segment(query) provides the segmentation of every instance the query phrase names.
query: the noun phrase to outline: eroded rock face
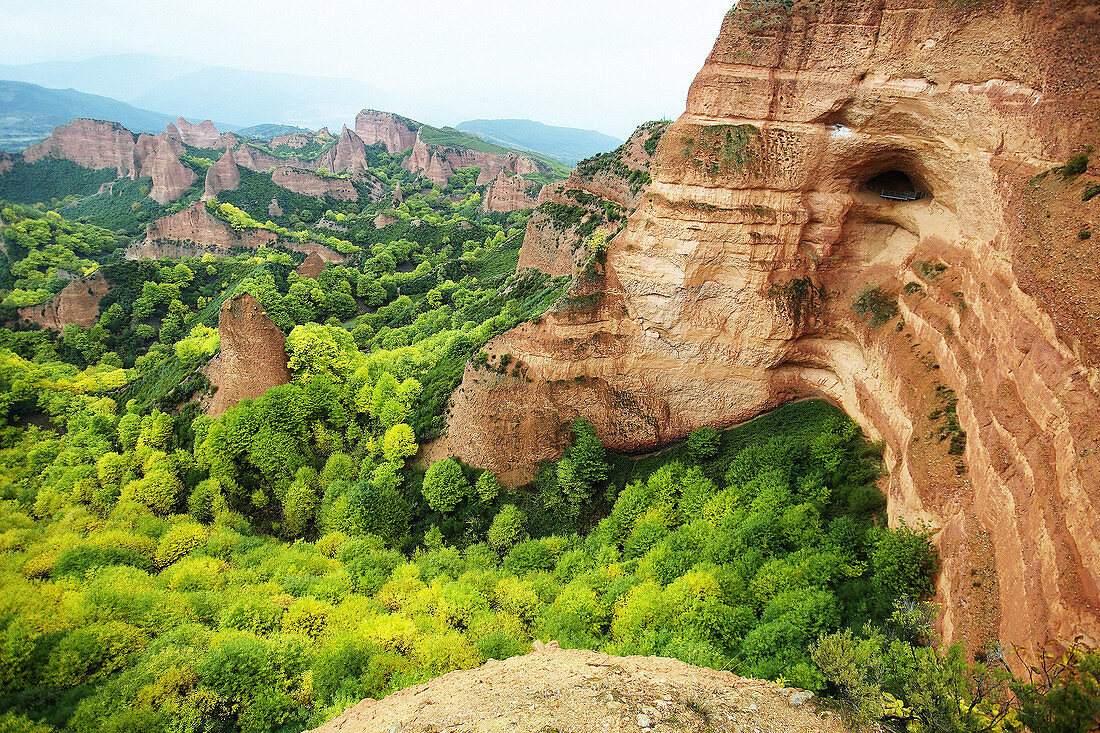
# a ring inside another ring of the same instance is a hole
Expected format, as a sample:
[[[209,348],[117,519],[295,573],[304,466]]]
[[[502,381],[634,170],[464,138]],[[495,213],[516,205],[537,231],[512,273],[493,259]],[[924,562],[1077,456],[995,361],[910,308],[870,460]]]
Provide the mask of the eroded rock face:
[[[624,144],[617,149],[581,162],[567,180],[545,186],[539,194],[536,209],[528,220],[517,269],[535,268],[554,276],[571,275],[591,254],[586,247],[585,232],[599,226],[609,233],[617,232],[625,221],[626,214],[632,211],[643,197],[655,146],[668,127],[668,122],[650,122],[639,127]],[[583,214],[576,217],[569,215],[582,210]]]
[[[180,143],[166,134],[162,134],[157,137],[156,145],[151,154],[147,155],[141,164],[140,176],[152,178],[152,184],[149,196],[158,203],[165,204],[179,198],[195,181],[197,177],[194,171],[182,164],[180,159],[183,149]]]
[[[167,132],[156,136],[143,133],[137,136],[116,123],[85,119],[77,119],[65,125],[55,128],[50,137],[25,151],[22,155],[27,162],[35,162],[47,157],[68,160],[88,169],[115,169],[119,176],[152,178],[150,197],[162,204],[178,199],[194,182],[196,177],[193,171],[182,164],[179,157],[183,150],[178,139]]]
[[[222,133],[218,131],[212,121],[208,119],[196,125],[180,116],[173,127],[170,122],[167,132],[180,141],[194,147],[215,149],[225,147]],[[172,135],[174,129],[176,135]]]
[[[205,369],[208,377],[217,388],[205,410],[208,415],[217,416],[244,400],[257,398],[272,387],[288,383],[292,375],[287,366],[286,338],[251,294],[246,293],[226,301],[220,310],[218,327],[220,342],[220,352]]]
[[[258,149],[247,143],[239,146],[233,153],[235,162],[240,166],[258,172],[266,172],[279,165],[284,165],[286,161]]]
[[[534,207],[537,203],[537,196],[532,196],[530,190],[533,185],[536,191],[539,187],[520,175],[510,174],[501,167],[496,177],[489,185],[482,200],[482,208],[486,211],[509,212]]]
[[[725,20],[720,37],[689,93],[687,110],[659,142],[650,185],[623,232],[612,240],[600,293],[494,339],[486,351],[512,354],[531,381],[469,368],[454,399],[448,446],[456,455],[517,481],[529,478],[537,461],[558,456],[571,418],[586,415],[609,447],[632,451],[657,446],[703,425],[731,425],[797,396],[825,395],[838,403],[885,447],[890,521],[926,521],[936,530],[944,566],[938,583],[944,637],[977,648],[994,641],[1033,650],[1046,639],[1100,643],[1100,426],[1094,418],[1100,405],[1095,258],[1064,234],[1045,240],[1051,230],[1071,233],[1097,224],[1097,202],[1080,201],[1086,178],[1031,180],[1091,144],[1100,147],[1096,36],[1100,35],[1098,3],[1080,0],[954,5],[921,0],[824,0],[785,11],[745,0]],[[883,199],[880,192],[902,184],[926,195],[915,202]],[[853,312],[857,299],[869,320]],[[955,415],[966,440],[949,423]]]
[[[158,259],[162,257],[173,257],[200,256],[205,253],[226,254],[235,247],[255,248],[274,244],[277,238],[274,232],[263,230],[248,230],[244,232],[236,232],[224,222],[213,216],[203,203],[198,203],[175,214],[159,219],[148,226],[144,238],[128,246],[124,255],[126,259]]]
[[[399,154],[412,147],[417,138],[417,127],[412,122],[392,113],[369,110],[362,110],[355,118],[355,132],[367,146],[382,142],[389,154]]]
[[[198,203],[177,213],[160,219],[148,226],[144,237],[128,246],[124,254],[125,259],[147,259],[198,257],[204,254],[227,255],[235,248],[253,249],[276,246],[309,255],[314,253],[327,262],[344,262],[344,256],[317,242],[281,241],[274,232],[264,229],[247,229],[238,232],[226,223],[211,214],[203,203]]]
[[[358,200],[358,193],[351,181],[347,178],[323,177],[307,170],[285,166],[279,166],[272,172],[272,181],[279,186],[298,193],[319,198],[329,198],[354,201]]]
[[[0,152],[0,175],[9,172],[14,166],[14,161],[11,155],[7,153]]]
[[[19,309],[19,318],[24,321],[35,323],[45,328],[60,331],[69,323],[76,323],[87,328],[95,324],[99,314],[99,301],[108,291],[110,287],[107,280],[97,272],[89,277],[71,282],[58,294],[43,304]]]
[[[228,150],[214,165],[207,169],[204,192],[202,199],[204,201],[214,198],[222,191],[234,190],[240,186],[241,178],[239,169],[231,154]]]
[[[319,156],[314,166],[327,168],[331,173],[339,173],[346,172],[350,174],[363,175],[367,168],[365,145],[363,140],[355,133],[344,126],[335,146],[331,147]]]
[[[117,123],[81,118],[55,128],[47,139],[26,149],[22,154],[25,162],[32,163],[47,157],[69,160],[83,167],[95,170],[106,169],[115,169],[119,176],[134,176],[139,166],[135,161],[135,139],[133,134]]]
[[[306,258],[295,270],[297,274],[303,277],[315,279],[327,268],[328,262],[321,257],[318,253],[310,253]]]
[[[476,185],[485,185],[495,179],[501,170],[520,175],[539,172],[539,165],[527,157],[512,153],[502,154],[477,151],[466,148],[431,145],[422,140],[418,132],[409,156],[401,163],[403,167],[426,178],[441,187],[446,185],[455,170],[476,165],[482,169]]]

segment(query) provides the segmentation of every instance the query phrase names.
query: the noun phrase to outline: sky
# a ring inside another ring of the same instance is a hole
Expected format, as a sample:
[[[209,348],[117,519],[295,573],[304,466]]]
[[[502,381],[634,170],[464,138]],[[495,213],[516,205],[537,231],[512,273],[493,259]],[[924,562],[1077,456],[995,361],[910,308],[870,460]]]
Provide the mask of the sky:
[[[327,0],[323,4],[288,0],[191,0],[181,3],[122,0],[55,0],[49,3],[0,0],[0,12],[5,28],[0,63],[19,64],[134,52],[183,57],[202,63],[262,71],[360,79],[393,95],[397,112],[435,124],[453,124],[469,118],[528,118],[551,124],[594,129],[625,139],[638,123],[651,119],[675,118],[683,111],[688,87],[709,52],[733,0],[561,0],[534,2],[527,0]]]

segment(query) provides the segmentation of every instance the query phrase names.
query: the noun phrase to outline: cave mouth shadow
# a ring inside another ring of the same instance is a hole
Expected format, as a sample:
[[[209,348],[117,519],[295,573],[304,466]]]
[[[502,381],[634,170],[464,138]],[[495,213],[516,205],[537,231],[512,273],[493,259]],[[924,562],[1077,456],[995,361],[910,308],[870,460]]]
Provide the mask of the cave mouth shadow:
[[[913,201],[925,198],[929,193],[919,189],[908,174],[900,170],[893,169],[877,173],[865,183],[863,188],[878,195],[884,199],[896,201]]]

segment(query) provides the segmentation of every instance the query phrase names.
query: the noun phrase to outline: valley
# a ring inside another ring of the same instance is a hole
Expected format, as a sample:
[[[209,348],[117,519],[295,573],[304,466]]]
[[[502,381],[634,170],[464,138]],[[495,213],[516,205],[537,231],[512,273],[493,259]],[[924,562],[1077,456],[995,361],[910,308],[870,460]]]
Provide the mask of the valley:
[[[243,129],[178,116],[135,124],[78,117],[0,161],[0,729],[18,731],[532,730],[1091,731],[1100,720],[1100,559],[1096,273],[1090,239],[1100,226],[1100,85],[1094,73],[1100,9],[1092,0],[741,0],[729,12],[677,119],[642,122],[626,140],[521,120],[480,120],[439,128],[388,110],[364,109],[330,130],[272,122]]]

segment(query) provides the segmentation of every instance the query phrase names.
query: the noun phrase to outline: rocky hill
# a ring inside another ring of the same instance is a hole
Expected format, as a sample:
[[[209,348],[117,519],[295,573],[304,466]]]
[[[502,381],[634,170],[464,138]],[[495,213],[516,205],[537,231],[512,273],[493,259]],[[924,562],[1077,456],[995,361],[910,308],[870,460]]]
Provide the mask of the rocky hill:
[[[627,214],[637,206],[650,179],[649,170],[657,144],[668,126],[668,122],[651,122],[639,127],[624,144],[613,151],[582,161],[567,180],[546,186],[540,194],[537,208],[529,219],[518,265],[519,269],[534,268],[555,276],[569,275],[592,254],[585,246],[587,238],[599,228],[610,234],[617,233],[625,223]]]
[[[1100,81],[1095,74],[1100,6],[1086,0],[946,3],[927,0],[829,0],[787,3],[743,0],[726,18],[716,44],[689,92],[687,110],[662,137],[643,198],[622,233],[613,239],[595,283],[561,302],[558,312],[508,332],[488,344],[489,355],[509,354],[523,366],[521,377],[469,369],[453,402],[447,448],[516,482],[530,477],[538,461],[558,456],[574,416],[589,418],[608,447],[636,452],[681,438],[701,425],[730,425],[796,397],[821,394],[837,402],[885,447],[890,522],[928,523],[936,531],[943,564],[938,583],[944,637],[977,648],[996,641],[1033,650],[1044,641],[1100,643],[1100,459],[1100,428],[1093,417],[1100,406],[1100,304],[1095,297],[1095,264],[1085,233],[1100,227],[1100,200],[1083,201],[1100,144]],[[507,439],[517,453],[496,450]]]
[[[259,397],[272,387],[290,382],[291,375],[287,362],[285,337],[252,295],[246,293],[226,300],[219,313],[218,331],[220,340],[220,352],[204,369],[216,390],[205,409],[206,413],[217,416],[244,400]]]
[[[610,730],[699,731],[725,730],[760,733],[839,733],[848,730],[834,714],[816,711],[808,693],[658,657],[616,657],[583,650],[564,651],[537,641],[537,650],[525,656],[490,662],[477,669],[449,673],[427,683],[413,686],[380,700],[365,700],[315,731],[319,733],[370,733],[374,732],[468,730],[485,732],[510,731],[601,731]]]

